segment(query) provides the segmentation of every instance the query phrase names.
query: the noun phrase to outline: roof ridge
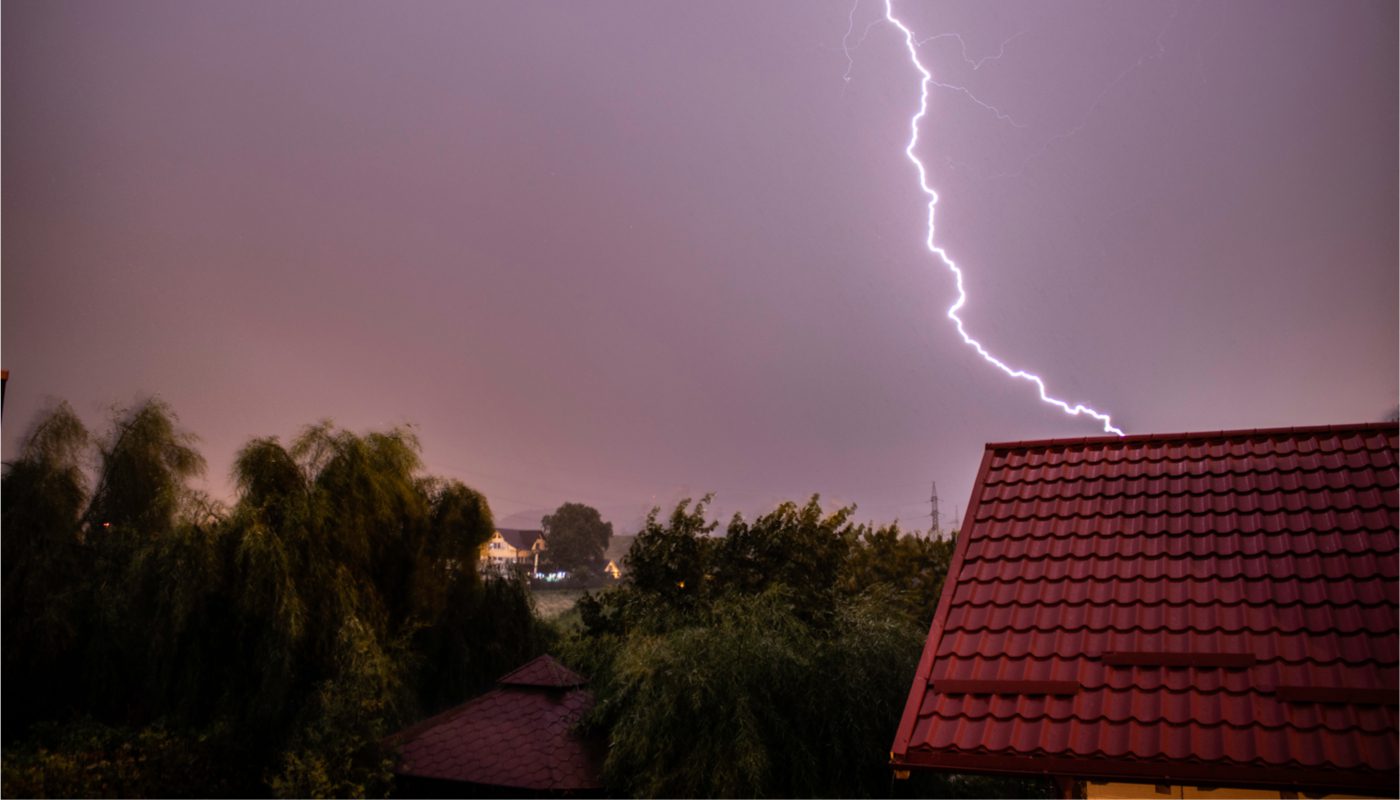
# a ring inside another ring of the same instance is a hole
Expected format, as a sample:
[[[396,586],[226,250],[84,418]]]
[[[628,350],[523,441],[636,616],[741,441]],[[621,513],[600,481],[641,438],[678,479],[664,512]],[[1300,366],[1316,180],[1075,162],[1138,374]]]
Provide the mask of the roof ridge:
[[[1233,477],[1261,477],[1273,475],[1286,476],[1347,473],[1353,475],[1369,474],[1376,472],[1376,464],[1358,467],[1346,466],[1337,468],[1313,467],[1280,467],[1276,469],[1256,468],[1238,470],[1232,469],[1205,472],[1149,475],[1148,474],[1082,477],[1050,477],[1034,476],[1000,477],[986,482],[985,487],[1003,487],[1042,484],[1075,484],[1085,482],[1096,482],[1209,481]],[[1325,484],[1318,487],[1300,487],[1292,488],[1280,486],[1275,489],[1252,489],[1248,491],[1259,493],[1288,492],[1305,489],[1309,492],[1336,488]],[[1003,468],[1003,472],[1022,471],[1024,467]],[[1162,463],[1182,463],[1163,458]],[[1197,495],[1206,492],[1190,492]],[[1051,468],[1060,471],[1062,467]]]
[[[1211,688],[1205,688],[1195,685],[1190,685],[1178,688],[1168,686],[1162,681],[1153,691],[1164,692],[1172,694],[1194,694],[1205,695],[1226,694],[1235,696],[1246,695],[1262,695],[1275,696],[1277,687],[1265,690],[1251,683],[1241,689],[1230,688],[1223,683]],[[1085,680],[1079,682],[1082,689],[1115,693],[1122,693],[1143,690],[1143,684],[1135,682],[1120,686],[1111,684],[1109,681],[1101,679],[1097,681]],[[935,710],[927,712],[930,715],[940,713]]]
[[[978,554],[966,556],[968,561],[1003,562],[1081,561],[1085,560],[1110,561],[1134,561],[1160,559],[1183,560],[1189,559],[1224,562],[1237,558],[1250,559],[1289,557],[1298,560],[1316,558],[1320,560],[1331,559],[1372,557],[1380,558],[1400,552],[1400,545],[1384,551],[1372,547],[1359,552],[1344,550],[1327,551],[1317,550],[1279,554],[1261,550],[1257,552],[1233,551],[1226,553],[1214,553],[1170,552],[1150,553],[1140,550],[1130,554],[1090,552],[1039,553],[1034,555],[1024,553],[1012,555],[997,553],[988,555]],[[1343,575],[1337,579],[1353,579],[1355,575]],[[1303,576],[1290,576],[1291,581]]]
[[[996,624],[984,623],[973,626],[960,621],[945,627],[945,631],[982,632],[1002,633],[1008,631],[1016,633],[1041,632],[1046,633],[1088,631],[1119,634],[1168,632],[1173,633],[1240,633],[1265,634],[1272,633],[1291,634],[1304,633],[1310,636],[1317,636],[1314,630],[1303,626],[1288,627],[1278,624],[1265,627],[1257,627],[1246,624],[1229,625],[1222,622],[1214,625],[1179,624],[1175,625],[1165,622],[1154,625],[1141,624],[1125,625],[1110,623],[1099,625],[1083,622],[1077,624],[1059,623],[1052,627],[1037,624],[1008,622]],[[1331,635],[1350,635],[1361,633],[1383,635],[1389,631],[1362,626],[1348,629],[1339,626],[1327,632]],[[1095,604],[1101,607],[1115,607],[1117,604]],[[1066,604],[1056,604],[1050,608]]]
[[[1174,576],[1165,574],[1135,577],[1128,580],[1119,575],[1107,576],[1089,575],[1077,576],[1066,574],[1061,576],[1036,578],[1036,582],[1072,582],[1123,583],[1156,582],[1160,581],[1210,583],[1218,581],[1218,575],[1190,575]],[[1271,581],[1285,583],[1324,581],[1331,583],[1348,582],[1354,580],[1352,575],[1330,576],[1320,573],[1312,576],[1290,575],[1283,578],[1271,574],[1254,576],[1243,575],[1232,578],[1233,580],[1250,581]],[[959,575],[958,583],[999,584],[1009,585],[1028,583],[1027,579],[1021,576],[1011,577],[998,576],[986,577],[971,575],[964,577]],[[1392,578],[1387,580],[1396,581]]]
[[[1203,431],[1167,433],[1132,434],[1125,436],[1108,435],[1089,437],[1067,437],[1032,440],[1011,440],[986,443],[986,450],[1008,450],[1034,447],[1134,443],[1154,441],[1178,441],[1288,435],[1374,431],[1400,432],[1400,424],[1393,422],[1365,422],[1325,425]]]
[[[1033,520],[1043,522],[1048,520],[1135,519],[1197,517],[1247,516],[1276,517],[1281,514],[1294,514],[1306,512],[1325,513],[1316,511],[1310,506],[1303,506],[1292,510],[1285,508],[1270,510],[1259,508],[1249,510],[1229,509],[1221,510],[1211,509],[1199,511],[1174,511],[1169,508],[1149,512],[1130,509],[1124,503],[1124,508],[1108,512],[1083,511],[1079,508],[1063,511],[1056,507],[1042,513],[1020,513],[1015,509],[999,513],[993,511],[983,514],[979,508],[978,516],[971,518],[978,523],[994,522],[1003,523],[1012,520]],[[1355,511],[1390,511],[1391,507],[1383,502],[1376,504],[1364,504],[1354,497],[1347,497],[1354,502],[1345,506],[1338,505],[1327,509],[1335,513],[1345,513]],[[1003,500],[993,500],[999,504],[1021,503],[1028,504],[1039,503],[1064,506],[1078,501],[1098,499],[1092,498],[1075,497],[1071,498],[1054,498]],[[1105,499],[1117,501],[1121,496],[1114,495]],[[1254,497],[1258,494],[1246,494],[1241,496]],[[1370,492],[1374,489],[1365,489],[1360,492]],[[1135,495],[1134,498],[1143,498],[1143,495]],[[1386,530],[1366,528],[1366,530]],[[1389,491],[1377,489],[1373,491]]]
[[[1288,729],[1303,732],[1312,732],[1320,730],[1343,732],[1354,730],[1353,726],[1339,727],[1320,721],[1305,725],[1285,721],[1271,724],[1255,720],[1245,723],[1235,723],[1222,718],[1214,722],[1202,722],[1198,719],[1176,722],[1171,721],[1167,715],[1159,712],[1156,717],[1130,715],[1122,718],[1103,713],[1090,716],[1073,711],[1062,715],[1046,710],[1032,713],[1015,711],[999,713],[992,710],[989,703],[988,708],[980,713],[959,710],[956,714],[932,711],[927,715],[947,721],[962,718],[973,720],[981,720],[989,717],[1002,722],[1017,719],[1032,721],[1048,719],[1060,722],[1071,720],[1084,723],[1107,721],[1111,723],[1136,722],[1145,725],[1166,725],[1176,727],[1192,726],[1206,728],[1228,727],[1237,730],[1244,730],[1258,727],[1276,731]],[[1386,731],[1355,727],[1365,734],[1380,736],[1385,735]]]
[[[993,535],[984,535],[983,541],[999,542],[1032,539],[1068,539],[1121,537],[1146,538],[1191,537],[1205,538],[1244,537],[1355,536],[1364,533],[1383,533],[1390,529],[1360,527],[1352,528],[1337,528],[1321,531],[1311,528],[1301,530],[1288,528],[1271,531],[1262,528],[1254,531],[1222,533],[1211,530],[1184,529],[1177,531],[1144,529],[1140,530],[1084,528],[1034,530],[1027,527]],[[1285,512],[1297,514],[1318,512]]]
[[[1044,755],[1050,757],[1065,757],[1083,759],[1100,759],[1108,761],[1122,761],[1125,757],[1123,753],[1113,754],[1101,748],[1090,750],[1075,750],[1070,748],[1054,751],[1041,747],[1025,750],[1008,747],[997,749],[984,747],[964,748],[948,745],[944,749],[964,754],[985,755],[1013,754],[1017,757]],[[1295,759],[1290,759],[1281,767],[1285,769],[1314,770],[1335,770],[1339,772],[1350,772],[1358,770],[1382,771],[1393,777],[1394,769],[1379,770],[1358,760],[1356,764],[1345,766],[1333,761],[1323,760],[1313,765]],[[1281,765],[1260,757],[1248,760],[1233,759],[1223,755],[1210,761],[1223,765],[1256,767],[1277,770]],[[1144,755],[1135,753],[1130,757],[1137,762],[1162,762],[1179,764],[1183,759],[1163,753]]]
[[[955,652],[945,652],[938,655],[938,659],[954,659],[968,661],[1000,659],[1011,661],[1028,660],[1039,662],[1058,660],[1068,662],[1093,661],[1099,664],[1100,653],[1091,654],[1083,652],[1067,654],[1057,652],[1041,655],[1033,654],[1028,650],[1018,654],[1002,653],[990,656],[977,652],[966,654]],[[1382,666],[1400,666],[1400,661],[1382,661],[1373,655],[1358,659],[1349,659],[1344,655],[1338,655],[1332,658],[1321,658],[1309,656],[1290,658],[1280,654],[1258,658],[1255,667],[1277,664],[1291,665],[1310,664],[1329,666],[1340,664],[1351,666],[1374,664]],[[1334,636],[1376,636],[1365,631],[1358,631],[1346,634],[1328,634]],[[1300,636],[1303,634],[1285,634],[1292,636]],[[1171,667],[1175,669],[1188,669],[1190,668]],[[1189,691],[1201,691],[1193,688]]]
[[[1270,607],[1283,609],[1299,606],[1307,608],[1336,607],[1346,608],[1351,606],[1372,607],[1380,605],[1397,605],[1386,599],[1369,602],[1360,600],[1344,603],[1339,603],[1328,600],[1319,600],[1312,602],[1300,599],[1283,602],[1242,598],[1241,599],[1223,604],[1230,606]],[[1206,601],[1189,598],[1175,601],[1165,599],[1149,601],[1135,599],[1133,606],[1138,607],[1169,606],[1175,607],[1194,606],[1205,608],[1213,608],[1221,606],[1223,601]],[[1082,599],[1072,600],[1061,598],[1040,605],[1054,607],[1071,607],[1083,605],[1108,606],[1122,605],[1117,600],[1097,601],[1086,597]],[[970,608],[984,608],[989,606],[1008,607],[1010,603],[987,600],[979,602],[969,599],[959,603]],[[1035,607],[1028,604],[1019,604],[1015,607]]]
[[[547,653],[538,656],[497,679],[496,684],[502,687],[532,686],[546,688],[576,688],[587,684],[587,679],[566,667]]]

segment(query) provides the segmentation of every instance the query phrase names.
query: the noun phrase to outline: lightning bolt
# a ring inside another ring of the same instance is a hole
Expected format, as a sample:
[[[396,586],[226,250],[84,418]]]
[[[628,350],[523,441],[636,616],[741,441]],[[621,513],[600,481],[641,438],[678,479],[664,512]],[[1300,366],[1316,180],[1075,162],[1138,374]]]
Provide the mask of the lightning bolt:
[[[920,109],[910,120],[910,138],[904,152],[917,170],[920,188],[928,198],[927,233],[925,244],[929,252],[938,258],[954,277],[957,290],[957,299],[947,310],[946,315],[954,324],[964,343],[974,349],[986,361],[1013,379],[1026,381],[1035,384],[1042,402],[1059,408],[1065,413],[1072,416],[1086,415],[1100,422],[1105,432],[1123,436],[1125,432],[1114,426],[1109,415],[1082,404],[1070,404],[1049,394],[1043,379],[1036,374],[1009,366],[993,355],[977,340],[969,335],[959,314],[967,300],[962,271],[953,259],[935,240],[935,215],[939,194],[929,185],[926,167],[916,153],[920,124],[928,112],[929,85],[936,84],[931,73],[918,58],[918,44],[911,29],[896,17],[893,10],[893,0],[884,0],[884,19],[901,31],[912,64],[921,75]]]
[[[985,56],[979,59],[974,59],[969,56],[966,42],[961,35],[955,32],[942,33],[927,37],[916,42],[917,46],[921,47],[931,42],[947,38],[955,39],[959,44],[964,62],[970,66],[974,71],[979,70],[986,62],[1000,60],[1005,54],[1006,46],[1016,39],[1025,34],[1024,30],[1016,33],[1004,40],[999,47],[998,52],[992,55]],[[883,18],[875,22],[884,22]]]
[[[1161,59],[1166,53],[1165,36],[1181,13],[1181,3],[1177,3],[1154,39],[1154,49],[1143,53],[1135,62],[1129,64],[1107,83],[1080,116],[1078,122],[1068,129],[1048,138],[1013,171],[1003,171],[989,174],[971,165],[947,161],[950,167],[965,171],[982,180],[1004,180],[1022,178],[1034,163],[1047,156],[1056,145],[1074,138],[1086,129],[1095,115],[1103,105],[1113,90],[1150,61]],[[977,70],[983,63],[994,58],[987,57],[974,62],[966,56],[966,47],[962,58]],[[949,34],[940,34],[917,43],[920,45]],[[1002,57],[1008,38],[995,58]],[[1000,117],[1001,112],[987,107]],[[962,43],[961,37],[956,34],[950,34],[955,37]],[[1204,74],[1200,73],[1201,81],[1205,82]],[[974,98],[975,102],[986,106]],[[881,19],[876,22],[883,22],[887,20]]]
[[[842,39],[842,48],[847,61],[847,67],[843,76],[844,84],[852,82],[855,65],[852,53],[862,45],[872,29],[886,22],[885,17],[877,17],[866,24],[857,40],[853,44],[849,42],[855,30],[855,14],[862,0],[855,0],[848,15],[848,27]],[[957,33],[944,33],[931,36],[915,43],[920,47],[929,42],[947,38],[956,39],[961,48],[963,60],[975,71],[985,63],[1003,58],[1007,44],[1024,34],[1023,30],[1003,41],[997,53],[974,60],[968,55],[966,41]],[[1024,130],[1027,126],[994,106],[977,97],[973,92],[964,86],[931,80],[933,86],[960,94],[976,105],[993,114],[998,120]]]

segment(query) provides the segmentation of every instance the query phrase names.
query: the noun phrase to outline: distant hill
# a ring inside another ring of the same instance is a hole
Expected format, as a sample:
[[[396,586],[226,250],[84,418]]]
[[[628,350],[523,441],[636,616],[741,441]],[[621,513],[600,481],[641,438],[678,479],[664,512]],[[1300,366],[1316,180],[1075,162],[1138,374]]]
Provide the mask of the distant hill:
[[[595,506],[604,520],[612,523],[615,533],[627,530],[638,531],[644,526],[649,506],[635,505],[616,505],[612,506]],[[548,509],[531,509],[512,513],[496,519],[496,526],[505,528],[539,529],[542,518],[554,512],[555,508]]]
[[[550,510],[527,510],[515,513],[495,520],[497,527],[540,530],[541,519],[554,511]]]

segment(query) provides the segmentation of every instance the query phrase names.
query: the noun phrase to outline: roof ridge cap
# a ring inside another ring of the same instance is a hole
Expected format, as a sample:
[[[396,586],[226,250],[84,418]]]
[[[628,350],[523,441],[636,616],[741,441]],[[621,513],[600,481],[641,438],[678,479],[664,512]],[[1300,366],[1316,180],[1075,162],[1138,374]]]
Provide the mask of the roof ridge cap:
[[[587,678],[564,665],[548,653],[543,653],[496,679],[496,687],[513,687],[530,686],[542,688],[571,689],[586,686],[588,682]],[[554,682],[542,683],[535,681],[516,681],[515,677],[533,668],[545,670]]]
[[[1228,429],[1135,434],[1123,436],[1112,435],[995,441],[986,443],[985,450],[1012,450],[1036,447],[1145,442],[1234,438],[1252,436],[1272,436],[1317,433],[1336,433],[1370,431],[1383,431],[1400,432],[1400,425],[1393,422],[1360,422],[1351,423],[1304,426]]]

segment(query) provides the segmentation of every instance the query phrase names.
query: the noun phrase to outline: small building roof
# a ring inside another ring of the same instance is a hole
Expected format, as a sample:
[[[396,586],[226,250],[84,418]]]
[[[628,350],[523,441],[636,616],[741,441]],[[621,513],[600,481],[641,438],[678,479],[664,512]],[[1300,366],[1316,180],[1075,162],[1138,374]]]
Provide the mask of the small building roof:
[[[582,686],[587,683],[586,679],[566,667],[546,653],[498,679],[497,684],[501,686],[520,686],[550,688],[573,688]]]
[[[543,531],[534,529],[520,529],[498,528],[497,531],[507,543],[518,550],[530,550],[536,542],[544,538]]]
[[[393,735],[390,740],[399,750],[398,775],[541,792],[572,792],[601,789],[602,743],[578,735],[573,727],[593,705],[592,693],[583,688],[587,681],[545,654],[497,680],[496,689]]]
[[[1144,782],[1289,786],[1391,793],[1397,777],[1397,698],[1398,664],[1397,428],[1394,424],[1344,426],[988,444],[925,649],[892,748],[893,765],[971,771],[1030,773]]]

